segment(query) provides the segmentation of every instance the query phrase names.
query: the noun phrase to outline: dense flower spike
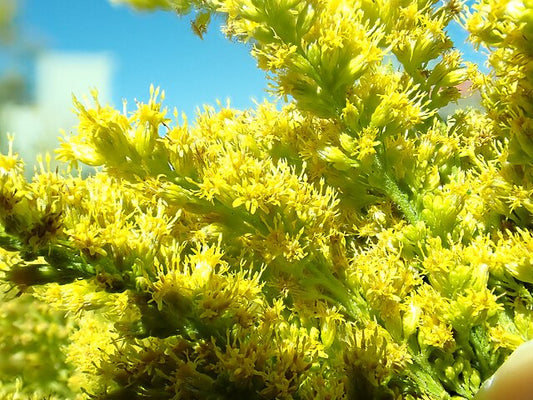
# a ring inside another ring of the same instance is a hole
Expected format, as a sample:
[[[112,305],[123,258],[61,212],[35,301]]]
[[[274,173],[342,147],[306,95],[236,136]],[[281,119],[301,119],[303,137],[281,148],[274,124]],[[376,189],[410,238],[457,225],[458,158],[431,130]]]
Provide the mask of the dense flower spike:
[[[149,100],[128,113],[99,103],[96,91],[91,103],[73,99],[79,120],[78,129],[64,137],[57,154],[70,168],[51,172],[45,159],[31,181],[23,179],[23,164],[11,150],[0,156],[0,269],[3,301],[0,314],[14,323],[1,325],[0,394],[5,397],[195,399],[470,399],[512,351],[532,337],[533,172],[531,86],[533,5],[530,0],[483,0],[467,10],[459,1],[409,0],[115,0],[140,9],[195,13],[191,28],[202,38],[214,14],[225,17],[224,32],[231,38],[250,43],[255,58],[271,79],[271,88],[285,104],[262,103],[253,110],[205,107],[192,124],[161,106],[165,94],[152,87]],[[485,74],[464,61],[445,31],[453,19],[463,21],[476,45],[490,49],[491,72]],[[441,108],[462,96],[457,86],[468,78],[481,93],[485,110],[457,110],[446,119],[438,115]],[[40,357],[53,360],[53,369],[28,371]],[[89,174],[70,169],[82,164],[97,168]]]

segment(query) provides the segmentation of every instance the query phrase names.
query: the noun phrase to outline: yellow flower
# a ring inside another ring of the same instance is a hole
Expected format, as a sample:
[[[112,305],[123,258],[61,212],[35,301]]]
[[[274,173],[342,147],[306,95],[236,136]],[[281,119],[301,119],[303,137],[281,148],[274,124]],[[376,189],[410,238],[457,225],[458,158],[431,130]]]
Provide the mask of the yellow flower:
[[[381,101],[373,113],[370,123],[371,127],[380,128],[390,125],[408,129],[418,124],[430,116],[430,113],[424,110],[419,94],[417,94],[417,87],[416,85],[404,91],[396,91],[387,94],[381,95]]]
[[[376,128],[369,127],[362,130],[361,136],[357,140],[358,147],[356,151],[358,160],[362,160],[377,153],[375,147],[382,143],[377,139],[378,135],[378,129]]]

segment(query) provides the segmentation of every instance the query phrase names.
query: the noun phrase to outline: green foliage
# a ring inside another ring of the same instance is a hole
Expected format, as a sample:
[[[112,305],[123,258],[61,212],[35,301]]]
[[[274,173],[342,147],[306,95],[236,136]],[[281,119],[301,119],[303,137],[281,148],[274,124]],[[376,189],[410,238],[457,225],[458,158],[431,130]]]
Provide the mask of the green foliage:
[[[147,0],[126,2],[140,9],[162,8],[183,14],[194,12],[193,30],[202,37],[213,14],[224,15],[227,36],[251,43],[253,55],[272,80],[272,89],[288,102],[282,106],[266,103],[246,111],[206,107],[193,124],[170,117],[152,87],[149,101],[128,114],[99,104],[95,92],[93,105],[74,100],[80,122],[76,132],[64,138],[57,156],[72,168],[81,163],[97,167],[97,173],[84,179],[70,170],[51,172],[45,163],[29,183],[23,178],[21,161],[11,151],[0,157],[0,219],[1,273],[11,291],[38,305],[23,315],[24,324],[3,325],[1,334],[20,342],[19,357],[53,357],[53,371],[10,371],[19,375],[17,386],[0,386],[7,393],[61,396],[72,392],[77,398],[126,399],[470,399],[518,344],[533,338],[532,260],[533,248],[533,178],[531,142],[532,28],[533,6],[530,1],[482,1],[468,10],[460,2],[355,0]],[[453,19],[464,21],[474,43],[489,48],[492,70],[485,75],[463,60],[445,31]],[[447,120],[439,116],[439,109],[461,97],[457,86],[470,78],[486,110],[458,110]],[[53,347],[34,349],[46,324]]]

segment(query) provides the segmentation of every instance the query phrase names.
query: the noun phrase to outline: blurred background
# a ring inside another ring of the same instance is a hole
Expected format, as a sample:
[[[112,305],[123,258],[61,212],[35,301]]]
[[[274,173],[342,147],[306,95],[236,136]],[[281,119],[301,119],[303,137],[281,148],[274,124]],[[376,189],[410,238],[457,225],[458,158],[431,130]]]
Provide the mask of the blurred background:
[[[218,98],[224,105],[228,99],[234,108],[248,108],[268,95],[265,91],[267,85],[264,73],[258,69],[246,45],[230,42],[220,33],[220,21],[213,21],[208,33],[201,39],[192,32],[190,18],[162,12],[139,13],[123,6],[114,6],[107,0],[0,0],[0,147],[5,153],[7,146],[7,133],[15,135],[14,147],[26,163],[28,176],[32,173],[36,155],[56,148],[60,129],[70,132],[77,125],[72,106],[72,93],[79,98],[90,97],[90,89],[97,88],[101,104],[108,103],[121,110],[124,100],[128,101],[128,110],[135,110],[135,100],[148,101],[150,84],[161,87],[166,93],[164,104],[186,114],[192,121],[197,108],[205,104],[215,105]]]
[[[71,132],[77,123],[72,107],[72,93],[79,98],[89,95],[91,89],[97,88],[101,102],[122,109],[123,100],[127,101],[129,110],[135,109],[135,100],[148,101],[150,84],[161,87],[166,93],[164,104],[193,120],[197,108],[205,104],[215,105],[218,98],[224,105],[228,98],[234,108],[252,108],[254,100],[260,102],[267,96],[267,82],[263,71],[259,70],[246,45],[228,41],[220,32],[220,21],[213,21],[206,35],[201,39],[191,31],[191,17],[179,17],[168,12],[138,13],[124,6],[114,6],[107,0],[0,0],[0,149],[5,152],[7,145],[7,133],[15,135],[14,147],[26,164],[27,177],[32,175],[36,154],[51,151],[56,147],[60,129]],[[455,23],[449,31],[457,46],[472,61],[482,63],[484,59],[465,44],[466,33]]]

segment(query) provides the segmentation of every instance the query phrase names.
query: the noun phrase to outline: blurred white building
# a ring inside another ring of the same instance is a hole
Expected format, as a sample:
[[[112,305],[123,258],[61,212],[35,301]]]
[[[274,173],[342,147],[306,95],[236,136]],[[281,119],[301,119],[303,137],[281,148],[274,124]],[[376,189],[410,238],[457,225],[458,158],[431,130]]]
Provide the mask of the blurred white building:
[[[462,96],[455,102],[450,103],[446,106],[440,109],[438,114],[442,116],[440,117],[446,118],[454,114],[455,111],[459,109],[468,109],[470,108],[479,110],[483,110],[481,103],[481,94],[479,90],[472,90],[472,83],[469,79],[456,86]]]
[[[3,132],[0,132],[0,142],[5,150],[6,133],[15,134],[14,150],[19,153],[26,164],[27,175],[32,175],[37,154],[52,153],[58,145],[59,132],[62,129],[68,132],[74,129],[77,123],[72,101],[73,94],[80,99],[86,96],[90,96],[90,91],[94,88],[98,89],[100,103],[105,104],[111,101],[112,94],[111,90],[113,63],[110,55],[106,53],[65,53],[53,52],[44,54],[37,59],[35,82],[34,103],[26,105],[10,104],[4,105],[0,111],[0,119]]]

